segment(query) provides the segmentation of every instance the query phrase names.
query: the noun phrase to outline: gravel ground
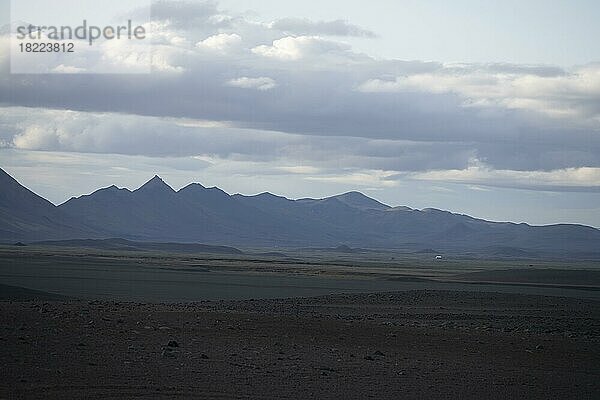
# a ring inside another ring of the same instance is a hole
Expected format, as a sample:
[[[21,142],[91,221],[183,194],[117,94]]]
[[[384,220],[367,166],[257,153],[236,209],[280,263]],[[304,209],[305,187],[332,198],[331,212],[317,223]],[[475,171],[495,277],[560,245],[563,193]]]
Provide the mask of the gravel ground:
[[[414,291],[358,295],[337,295],[300,299],[206,302],[187,304],[157,304],[40,300],[0,302],[0,398],[84,398],[88,399],[133,398],[209,398],[304,399],[308,398],[381,399],[507,399],[600,399],[600,302],[566,298],[487,293],[438,291]]]

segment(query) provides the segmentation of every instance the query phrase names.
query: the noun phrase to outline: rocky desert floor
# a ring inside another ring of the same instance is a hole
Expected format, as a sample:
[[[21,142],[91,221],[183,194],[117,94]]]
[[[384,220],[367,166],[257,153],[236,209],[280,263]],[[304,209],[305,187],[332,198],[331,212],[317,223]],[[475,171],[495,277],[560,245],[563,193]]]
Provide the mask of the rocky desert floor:
[[[600,399],[600,301],[527,295],[426,290],[388,293],[340,295],[277,300],[210,301],[193,303],[157,304],[70,300],[16,290],[12,300],[0,301],[0,398],[13,399],[125,399],[140,398],[365,399]]]

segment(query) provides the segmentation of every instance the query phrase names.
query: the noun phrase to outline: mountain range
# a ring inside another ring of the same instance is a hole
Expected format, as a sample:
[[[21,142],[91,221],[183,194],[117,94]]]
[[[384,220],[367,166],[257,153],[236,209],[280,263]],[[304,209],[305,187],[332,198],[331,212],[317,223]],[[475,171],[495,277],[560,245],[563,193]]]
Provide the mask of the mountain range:
[[[418,252],[454,252],[517,257],[534,257],[542,255],[565,258],[600,259],[600,230],[583,225],[563,224],[536,226],[506,222],[493,222],[431,208],[419,210],[403,206],[391,207],[356,191],[320,199],[291,199],[266,193],[250,196],[237,194],[231,195],[216,187],[208,188],[194,182],[176,192],[157,175],[134,191],[113,186],[100,189],[90,194],[72,198],[57,207],[21,185],[0,168],[0,242],[8,243],[74,239],[94,239],[117,238],[141,242],[170,242],[267,248],[318,247],[345,246],[378,249],[390,249]]]

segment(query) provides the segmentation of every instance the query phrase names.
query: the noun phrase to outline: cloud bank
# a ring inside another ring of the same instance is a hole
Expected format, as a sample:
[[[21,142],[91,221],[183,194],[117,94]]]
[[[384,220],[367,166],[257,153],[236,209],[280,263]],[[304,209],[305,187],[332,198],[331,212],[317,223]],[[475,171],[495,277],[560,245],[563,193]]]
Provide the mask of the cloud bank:
[[[597,191],[600,162],[600,64],[590,64],[566,69],[542,65],[486,64],[447,64],[435,62],[377,59],[355,51],[344,39],[350,37],[375,38],[377,34],[343,20],[325,21],[285,18],[267,22],[224,11],[214,2],[160,2],[154,4],[148,31],[154,43],[152,58],[153,73],[136,75],[10,75],[8,57],[0,55],[1,147],[22,150],[115,154],[157,157],[188,157],[199,156],[275,163],[268,170],[294,173],[294,167],[309,179],[370,180],[375,184],[388,185],[401,179],[562,191]],[[107,45],[103,50],[109,62],[135,65],[136,47]],[[74,58],[71,65],[48,65],[49,71],[82,72],[99,60],[82,57]],[[8,36],[0,37],[0,47],[7,47]]]

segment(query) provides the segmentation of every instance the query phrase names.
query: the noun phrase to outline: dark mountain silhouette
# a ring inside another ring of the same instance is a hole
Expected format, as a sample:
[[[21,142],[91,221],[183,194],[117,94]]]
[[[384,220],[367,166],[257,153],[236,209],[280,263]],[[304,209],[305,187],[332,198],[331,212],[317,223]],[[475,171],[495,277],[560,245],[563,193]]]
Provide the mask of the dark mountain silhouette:
[[[21,240],[37,240],[51,238],[86,237],[103,233],[102,229],[95,230],[87,227],[78,219],[68,215],[48,201],[24,187],[0,168],[0,240],[13,242]]]
[[[565,224],[541,226],[489,221],[435,209],[418,210],[407,207],[391,207],[355,191],[323,199],[305,199],[293,200],[267,193],[252,196],[230,195],[217,188],[208,188],[196,183],[175,191],[157,176],[136,190],[120,189],[114,186],[100,189],[91,194],[73,198],[57,207],[23,187],[2,171],[0,177],[2,188],[0,195],[0,240],[7,243],[40,240],[117,238],[146,242],[174,242],[251,247],[380,248],[404,250],[413,252],[433,248],[440,253],[458,252],[474,254],[525,257],[547,256],[600,259],[600,230],[586,226]]]

